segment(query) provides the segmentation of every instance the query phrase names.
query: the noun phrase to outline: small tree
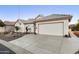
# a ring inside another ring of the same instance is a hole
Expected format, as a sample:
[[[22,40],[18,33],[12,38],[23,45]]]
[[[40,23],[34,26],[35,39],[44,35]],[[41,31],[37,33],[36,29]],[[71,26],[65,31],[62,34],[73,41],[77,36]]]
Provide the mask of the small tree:
[[[4,27],[5,25],[0,19],[0,27]]]
[[[72,31],[76,31],[76,26],[72,26],[74,27],[71,27]]]
[[[79,31],[79,19],[76,25],[76,30]]]
[[[20,28],[17,26],[15,26],[16,31],[18,31]]]

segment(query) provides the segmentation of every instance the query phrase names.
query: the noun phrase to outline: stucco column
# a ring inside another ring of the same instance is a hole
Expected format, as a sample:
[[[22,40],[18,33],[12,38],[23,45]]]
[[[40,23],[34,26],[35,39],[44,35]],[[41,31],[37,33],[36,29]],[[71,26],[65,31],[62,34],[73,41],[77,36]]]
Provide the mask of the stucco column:
[[[34,22],[34,34],[36,34],[36,22]]]

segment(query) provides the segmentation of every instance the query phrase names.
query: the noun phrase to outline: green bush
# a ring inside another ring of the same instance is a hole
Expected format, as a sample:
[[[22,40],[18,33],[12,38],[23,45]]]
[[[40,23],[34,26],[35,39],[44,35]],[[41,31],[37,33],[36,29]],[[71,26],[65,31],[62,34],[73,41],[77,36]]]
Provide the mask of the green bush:
[[[79,31],[79,19],[75,27],[76,31]]]
[[[17,26],[15,26],[16,31],[18,31],[20,28]]]
[[[75,26],[71,28],[73,30],[71,31],[76,31],[76,26]]]
[[[5,25],[0,19],[0,27],[4,27]]]

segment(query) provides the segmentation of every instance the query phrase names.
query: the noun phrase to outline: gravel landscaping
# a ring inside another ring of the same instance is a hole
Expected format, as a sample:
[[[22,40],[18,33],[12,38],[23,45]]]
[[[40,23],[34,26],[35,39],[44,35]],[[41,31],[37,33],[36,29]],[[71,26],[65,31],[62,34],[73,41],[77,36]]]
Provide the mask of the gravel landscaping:
[[[79,31],[73,31],[74,34],[78,37],[79,37]]]
[[[0,39],[7,41],[11,41],[21,37],[25,35],[26,34],[20,33],[14,33],[12,34],[0,34]]]

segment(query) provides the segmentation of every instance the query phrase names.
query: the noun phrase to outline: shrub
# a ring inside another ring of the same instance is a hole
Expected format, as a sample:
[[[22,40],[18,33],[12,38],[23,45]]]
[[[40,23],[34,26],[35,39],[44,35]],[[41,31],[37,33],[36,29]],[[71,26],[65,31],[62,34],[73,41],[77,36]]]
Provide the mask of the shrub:
[[[17,26],[15,26],[16,31],[18,31],[20,28]]]
[[[5,25],[0,19],[0,27],[4,27]]]
[[[76,31],[79,31],[79,19],[76,25]]]

